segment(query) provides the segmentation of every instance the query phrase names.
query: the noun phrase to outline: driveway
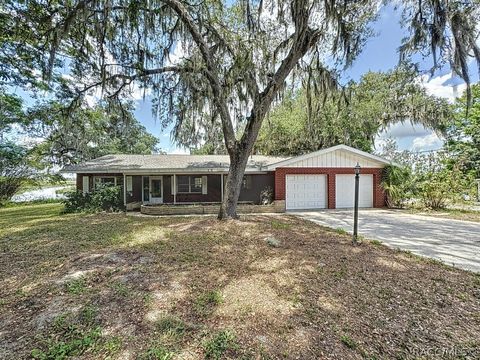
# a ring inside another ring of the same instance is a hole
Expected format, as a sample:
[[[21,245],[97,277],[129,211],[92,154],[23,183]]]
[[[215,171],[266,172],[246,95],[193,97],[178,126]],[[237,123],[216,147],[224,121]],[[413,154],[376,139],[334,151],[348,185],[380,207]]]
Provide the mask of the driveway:
[[[400,211],[377,209],[359,209],[359,235],[369,239],[376,239],[391,247],[410,251],[415,254],[434,258],[463,269],[480,272],[480,223],[449,219],[409,214]],[[325,226],[336,229],[341,228],[351,233],[353,226],[353,210],[321,210],[323,211],[291,212],[292,214]]]

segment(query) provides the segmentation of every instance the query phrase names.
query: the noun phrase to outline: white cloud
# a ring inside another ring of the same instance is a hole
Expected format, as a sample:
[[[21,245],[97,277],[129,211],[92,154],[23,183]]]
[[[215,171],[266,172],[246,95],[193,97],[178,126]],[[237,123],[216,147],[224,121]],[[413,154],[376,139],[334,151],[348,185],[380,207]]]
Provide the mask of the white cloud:
[[[186,155],[190,154],[190,151],[188,149],[177,147],[175,147],[170,149],[166,152],[169,154],[175,154],[182,155],[186,154]]]
[[[413,151],[420,151],[435,150],[441,148],[443,144],[443,142],[436,134],[432,132],[431,134],[413,139],[412,148]]]
[[[460,96],[466,88],[466,84],[462,80],[456,76],[452,76],[451,72],[446,74],[433,77],[431,77],[428,75],[424,75],[419,77],[419,81],[421,85],[425,88],[428,94],[444,98],[452,102],[456,97]]]
[[[432,132],[420,124],[412,124],[409,122],[404,123],[398,123],[391,125],[384,130],[379,134],[378,133],[378,138],[382,139],[386,139],[391,137],[398,138],[415,137],[428,135]]]

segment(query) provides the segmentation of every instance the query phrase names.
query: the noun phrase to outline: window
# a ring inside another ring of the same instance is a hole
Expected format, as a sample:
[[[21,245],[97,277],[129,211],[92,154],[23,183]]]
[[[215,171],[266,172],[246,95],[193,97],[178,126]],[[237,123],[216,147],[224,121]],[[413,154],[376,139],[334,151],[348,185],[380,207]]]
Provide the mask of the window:
[[[95,177],[94,180],[95,188],[99,188],[98,187],[107,185],[112,186],[116,186],[117,184],[117,178],[113,176],[107,176],[103,177]]]
[[[202,193],[202,176],[177,176],[177,193]]]
[[[82,181],[83,193],[85,194],[89,192],[89,176],[83,176]]]
[[[133,190],[133,185],[132,176],[126,176],[126,191],[128,192],[132,192]]]

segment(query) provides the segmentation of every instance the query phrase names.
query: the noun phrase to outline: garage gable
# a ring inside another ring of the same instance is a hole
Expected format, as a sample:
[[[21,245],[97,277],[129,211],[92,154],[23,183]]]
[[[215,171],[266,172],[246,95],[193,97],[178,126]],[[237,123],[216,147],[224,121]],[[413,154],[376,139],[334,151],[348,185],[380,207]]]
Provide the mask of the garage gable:
[[[390,163],[388,160],[382,158],[345,145],[340,145],[307,154],[295,157],[270,165],[268,170],[273,170],[279,167],[292,167],[307,168],[311,167],[318,168],[353,168],[358,162],[362,168],[381,168]]]

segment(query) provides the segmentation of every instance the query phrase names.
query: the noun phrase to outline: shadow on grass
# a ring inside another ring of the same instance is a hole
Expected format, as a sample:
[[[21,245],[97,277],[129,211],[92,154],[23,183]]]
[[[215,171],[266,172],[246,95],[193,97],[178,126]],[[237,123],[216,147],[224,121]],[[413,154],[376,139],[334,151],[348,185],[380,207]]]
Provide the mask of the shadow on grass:
[[[96,315],[90,329],[81,326],[83,336],[100,327],[99,339],[114,339],[115,349],[106,348],[107,341],[95,340],[86,350],[94,358],[117,355],[148,356],[153,354],[183,358],[201,358],[205,356],[237,358],[352,358],[369,357],[386,358],[404,355],[425,345],[439,348],[475,346],[480,334],[480,311],[476,292],[480,287],[478,277],[374,244],[351,245],[350,237],[337,234],[291,216],[250,216],[238,221],[219,222],[210,218],[159,218],[127,217],[121,214],[74,215],[60,216],[57,208],[33,208],[8,214],[0,220],[10,226],[0,235],[3,309],[0,319],[2,327],[10,330],[0,334],[0,341],[5,344],[5,359],[12,354],[27,358],[34,347],[48,352],[49,340],[65,340],[52,324],[64,313],[79,317],[85,307],[96,308]]]

